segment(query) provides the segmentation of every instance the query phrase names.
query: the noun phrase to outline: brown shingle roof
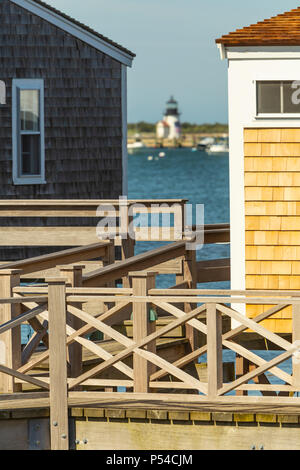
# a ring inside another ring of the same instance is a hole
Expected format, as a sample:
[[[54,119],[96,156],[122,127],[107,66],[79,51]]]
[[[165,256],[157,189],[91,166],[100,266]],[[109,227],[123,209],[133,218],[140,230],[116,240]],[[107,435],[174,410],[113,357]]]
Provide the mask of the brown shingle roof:
[[[91,28],[64,13],[50,5],[41,0],[34,0],[34,2],[61,16],[62,17],[78,26],[97,37],[117,48],[125,53],[131,55],[129,56],[135,57],[135,54],[129,50],[120,45],[108,38],[97,32]]]
[[[300,7],[290,11],[265,20],[222,36],[222,37],[216,40],[216,43],[223,44],[226,46],[249,46],[264,45],[268,46],[283,45],[300,45]]]

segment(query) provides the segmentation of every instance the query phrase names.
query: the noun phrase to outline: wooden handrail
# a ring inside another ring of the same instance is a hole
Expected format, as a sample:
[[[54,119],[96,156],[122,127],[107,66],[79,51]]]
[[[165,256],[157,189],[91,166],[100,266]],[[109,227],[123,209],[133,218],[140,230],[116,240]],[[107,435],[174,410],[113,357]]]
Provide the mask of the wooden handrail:
[[[204,230],[215,230],[226,229],[226,230],[230,229],[230,224],[228,223],[217,223],[215,224],[205,224],[204,228],[206,229]],[[197,230],[197,226],[195,225],[191,225],[193,226],[186,225],[186,229],[189,230],[195,231]]]
[[[107,287],[98,288],[74,287],[66,287],[66,294],[89,295],[91,296],[96,295],[98,296],[101,295],[105,296],[110,295],[118,295],[122,296],[127,295],[131,295],[134,291],[130,288],[105,288]],[[47,286],[32,286],[18,286],[13,289],[13,293],[30,295],[28,294],[45,294],[49,291]]]
[[[226,228],[222,228],[218,229],[215,229],[205,230],[204,235],[204,244],[225,243],[229,243],[230,241],[230,230]]]
[[[300,291],[258,290],[227,290],[175,288],[176,286],[167,289],[150,289],[147,298],[150,301],[152,297],[156,297],[160,296],[168,298],[168,301],[175,302],[179,302],[183,300],[178,298],[180,297],[192,302],[220,302],[224,300],[236,303],[255,303],[259,302],[268,304],[275,302],[295,304],[299,304]],[[134,298],[130,297],[133,293],[133,288],[82,287],[66,287],[66,295],[90,296],[91,300],[93,296],[104,300],[110,298],[121,301],[125,298],[134,301]],[[28,295],[47,294],[48,290],[48,286],[19,286],[12,289],[13,293],[24,294]],[[8,299],[0,299],[0,303],[10,302],[18,302],[16,297]],[[26,301],[28,297],[22,297],[20,303]],[[144,296],[142,300],[146,299]]]
[[[201,303],[209,304],[216,303],[229,303],[253,305],[300,305],[300,298],[286,298],[278,297],[276,298],[272,297],[268,298],[264,297],[249,298],[239,297],[231,297],[227,296],[218,298],[212,297],[179,296],[166,295],[163,301],[177,304],[184,303],[196,304]],[[120,301],[136,303],[153,303],[162,301],[162,297],[153,295],[137,297],[132,296],[128,296],[98,295],[91,296],[83,295],[71,295],[67,297],[69,303],[80,303],[87,302],[93,299],[98,301],[107,302],[120,302]],[[25,302],[26,298],[24,298]]]
[[[112,242],[108,241],[101,241],[97,243],[80,247],[60,251],[23,260],[1,265],[1,269],[21,269],[23,274],[30,274],[42,270],[53,268],[61,264],[67,264],[82,261],[87,261],[94,258],[104,256],[109,246],[112,246]]]
[[[21,199],[0,199],[0,206],[39,206],[68,206],[89,205],[112,204],[119,205],[121,200],[117,199],[73,199],[69,200],[59,199]],[[189,200],[184,198],[178,199],[162,199],[128,199],[126,202],[129,204],[140,203],[144,203],[149,205],[157,203],[177,203],[186,202]],[[121,202],[124,204],[124,201]]]
[[[172,204],[178,204],[182,205],[186,203],[188,199],[132,199],[120,202],[120,199],[115,199],[95,200],[91,199],[85,200],[45,200],[41,199],[35,200],[10,200],[0,200],[0,217],[85,217],[96,217],[96,211],[99,206],[113,206],[117,211],[121,205],[130,206],[134,204],[143,204],[146,208],[151,208],[151,205]]]
[[[83,283],[84,287],[88,287],[99,286],[115,280],[120,279],[128,274],[129,270],[134,271],[146,270],[156,265],[164,262],[184,255],[186,250],[186,241],[179,241],[166,246],[149,251],[126,259],[122,261],[106,267],[91,272],[83,277]]]
[[[197,283],[217,282],[224,281],[229,281],[231,277],[230,272],[230,266],[231,262],[230,258],[228,259],[206,260],[197,262]]]
[[[217,243],[226,243],[230,242],[230,224],[226,223],[221,224],[207,224],[200,228],[194,225],[192,226],[185,226],[185,235],[187,236],[192,233],[193,234],[202,233],[204,230],[204,244]]]
[[[175,296],[183,296],[181,295],[195,296],[245,296],[245,304],[250,300],[249,296],[256,297],[268,297],[273,296],[278,297],[277,300],[281,297],[286,297],[290,302],[291,298],[289,297],[300,297],[300,290],[244,290],[202,289],[151,289],[149,292],[150,295]],[[216,297],[216,301],[220,300]]]

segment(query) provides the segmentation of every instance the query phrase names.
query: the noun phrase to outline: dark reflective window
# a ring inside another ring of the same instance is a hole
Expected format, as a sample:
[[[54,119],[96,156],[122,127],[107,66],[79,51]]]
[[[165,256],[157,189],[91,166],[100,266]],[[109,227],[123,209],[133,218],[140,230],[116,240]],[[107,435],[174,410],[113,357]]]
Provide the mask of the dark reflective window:
[[[257,108],[258,114],[279,113],[281,112],[281,82],[274,82],[268,81],[270,82],[257,82]]]
[[[294,81],[257,81],[257,114],[296,114],[300,113],[300,82]]]
[[[23,134],[21,137],[21,171],[23,175],[39,175],[41,170],[40,167],[40,135]]]

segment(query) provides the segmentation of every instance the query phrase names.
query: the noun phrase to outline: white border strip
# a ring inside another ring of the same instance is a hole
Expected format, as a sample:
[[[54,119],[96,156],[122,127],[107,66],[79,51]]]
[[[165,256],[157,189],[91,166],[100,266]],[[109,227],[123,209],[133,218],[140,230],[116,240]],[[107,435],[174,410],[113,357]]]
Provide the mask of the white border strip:
[[[59,28],[63,30],[109,56],[127,66],[131,67],[132,65],[133,57],[102,39],[96,36],[70,21],[58,14],[38,4],[31,0],[11,0],[12,2],[38,16]]]

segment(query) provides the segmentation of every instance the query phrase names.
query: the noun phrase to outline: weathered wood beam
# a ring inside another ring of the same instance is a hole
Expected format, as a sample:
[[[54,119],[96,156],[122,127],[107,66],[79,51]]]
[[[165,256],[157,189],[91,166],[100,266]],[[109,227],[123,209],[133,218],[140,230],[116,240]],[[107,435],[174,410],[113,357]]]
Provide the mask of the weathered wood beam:
[[[69,264],[105,256],[107,249],[112,243],[108,241],[97,242],[91,245],[60,251],[53,253],[11,263],[2,265],[0,269],[21,269],[23,274],[28,274],[48,269],[53,268],[60,264]],[[32,244],[32,234],[31,232],[31,246]]]
[[[68,407],[67,376],[66,329],[66,299],[65,290],[66,286],[65,281],[61,278],[47,280],[49,287],[49,299],[48,303],[49,317],[49,365],[50,387],[50,424],[51,446],[51,450],[68,450],[69,446]]]
[[[197,282],[200,283],[212,282],[229,281],[230,279],[230,259],[218,259],[220,260],[198,261],[197,264]]]
[[[47,343],[48,341],[48,336],[47,331],[48,325],[48,321],[45,320],[41,326],[41,329],[35,332],[25,347],[22,352],[22,365],[26,364],[29,360],[36,349],[44,338],[46,335],[47,337]]]
[[[10,330],[35,317],[46,310],[48,304],[44,304],[35,308],[12,319],[5,323],[0,326],[0,334]]]
[[[146,252],[127,259],[95,271],[83,276],[83,285],[86,287],[99,287],[113,280],[120,279],[128,274],[129,271],[140,271],[148,270],[159,264],[184,255],[186,242],[180,241],[167,246]]]

